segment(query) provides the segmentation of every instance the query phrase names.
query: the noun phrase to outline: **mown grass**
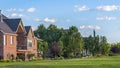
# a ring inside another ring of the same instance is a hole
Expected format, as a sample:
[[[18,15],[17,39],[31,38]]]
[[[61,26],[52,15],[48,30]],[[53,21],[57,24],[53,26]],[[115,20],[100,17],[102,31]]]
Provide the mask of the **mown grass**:
[[[9,63],[5,62],[1,62],[0,64],[0,68],[120,68],[120,56],[115,56],[111,57],[107,57],[95,58],[87,58],[77,59],[79,58],[75,59],[71,59],[59,60],[43,60],[37,61],[23,62],[7,62]]]

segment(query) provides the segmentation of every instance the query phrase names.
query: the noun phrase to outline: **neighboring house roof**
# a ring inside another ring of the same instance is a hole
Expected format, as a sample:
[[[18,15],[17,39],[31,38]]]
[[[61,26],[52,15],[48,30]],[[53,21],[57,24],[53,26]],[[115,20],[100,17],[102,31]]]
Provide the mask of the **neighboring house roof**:
[[[25,26],[25,29],[27,33],[28,34],[30,30],[31,26]]]
[[[25,29],[27,33],[26,35],[28,35],[29,32],[31,28],[31,26],[25,26]]]
[[[25,31],[27,37],[29,35],[27,34],[31,31],[29,30],[32,30],[31,26],[24,26],[22,22],[21,18],[10,19],[5,16],[2,14],[2,16],[3,22],[0,22],[0,31],[2,31],[6,33],[14,33],[12,34],[16,33],[17,30],[18,32],[18,28],[22,26],[24,31]],[[34,35],[34,34],[33,33],[33,35]]]
[[[2,22],[0,22],[0,30],[4,32],[5,33],[13,33],[13,32],[6,23]]]
[[[16,19],[3,19],[3,22],[4,20],[6,24],[11,28],[13,32],[17,32],[16,31],[21,20],[20,18]]]

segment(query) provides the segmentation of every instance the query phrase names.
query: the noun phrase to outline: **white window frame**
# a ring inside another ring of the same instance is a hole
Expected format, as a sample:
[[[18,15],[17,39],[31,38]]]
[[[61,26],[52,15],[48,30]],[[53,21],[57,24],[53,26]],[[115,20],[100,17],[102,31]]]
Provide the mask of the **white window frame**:
[[[13,36],[10,36],[10,44],[13,44]]]
[[[29,40],[28,38],[28,47],[31,47],[33,46],[33,44],[32,40]],[[31,43],[31,46],[30,45]]]

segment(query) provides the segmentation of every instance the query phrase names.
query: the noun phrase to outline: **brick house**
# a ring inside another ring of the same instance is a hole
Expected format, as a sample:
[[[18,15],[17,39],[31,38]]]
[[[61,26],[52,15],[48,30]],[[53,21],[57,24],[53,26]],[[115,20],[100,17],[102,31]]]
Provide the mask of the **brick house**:
[[[1,15],[1,10],[0,12],[0,59],[5,59],[3,60],[9,59],[12,57],[10,56],[18,57],[24,60],[28,59],[27,58],[27,55],[30,54],[34,54],[35,56],[36,58],[37,56],[37,38],[35,37],[33,32],[31,26],[24,26],[22,20],[19,18],[14,19],[10,19],[6,17],[2,14]]]

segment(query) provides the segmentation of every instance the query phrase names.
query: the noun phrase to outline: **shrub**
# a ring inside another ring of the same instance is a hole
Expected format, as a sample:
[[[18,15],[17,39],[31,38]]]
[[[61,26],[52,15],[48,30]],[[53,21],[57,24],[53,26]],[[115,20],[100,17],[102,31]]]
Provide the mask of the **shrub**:
[[[6,62],[12,62],[12,60],[8,60],[10,59],[6,60]]]
[[[27,56],[29,60],[34,57],[34,54],[28,54]]]
[[[72,52],[68,54],[69,56],[69,58],[73,58],[74,56],[74,54]]]
[[[109,56],[117,56],[119,54],[111,52],[110,51]]]
[[[63,60],[65,58],[61,56],[59,57],[56,56],[54,59],[55,60]]]
[[[6,60],[2,60],[4,59],[0,60],[0,62],[6,62]]]
[[[1,59],[3,60],[0,60],[0,62],[11,62],[13,61],[8,59],[6,60]]]
[[[60,56],[59,58],[58,56],[58,60],[64,60],[64,57]]]
[[[38,58],[34,58],[33,61],[36,61],[43,60],[43,58],[36,57]]]
[[[21,59],[16,60],[19,62],[23,62],[23,60]]]
[[[102,54],[97,54],[96,57],[102,57]]]

